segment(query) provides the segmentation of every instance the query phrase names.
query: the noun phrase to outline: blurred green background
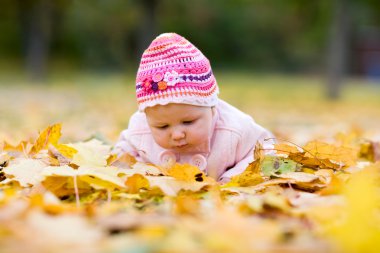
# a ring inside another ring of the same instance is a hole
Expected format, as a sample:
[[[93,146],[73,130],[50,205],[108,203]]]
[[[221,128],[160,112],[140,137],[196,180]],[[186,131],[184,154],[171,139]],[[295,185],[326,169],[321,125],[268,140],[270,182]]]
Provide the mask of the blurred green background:
[[[257,121],[283,138],[302,142],[308,139],[331,135],[339,131],[355,127],[361,128],[373,138],[379,138],[380,114],[380,1],[376,0],[207,0],[21,0],[2,0],[0,11],[0,102],[0,138],[14,142],[32,135],[49,124],[62,121],[65,138],[70,141],[87,138],[95,135],[111,143],[115,141],[120,130],[126,127],[129,117],[137,108],[134,98],[134,78],[142,52],[157,35],[163,32],[176,32],[188,39],[199,48],[210,60],[221,89],[221,97],[254,117]]]

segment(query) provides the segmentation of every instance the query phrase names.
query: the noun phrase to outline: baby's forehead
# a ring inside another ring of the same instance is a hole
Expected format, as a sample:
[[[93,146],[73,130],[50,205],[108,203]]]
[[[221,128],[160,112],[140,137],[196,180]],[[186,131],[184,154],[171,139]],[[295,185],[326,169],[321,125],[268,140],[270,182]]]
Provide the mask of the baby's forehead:
[[[211,109],[211,107],[205,107],[186,104],[180,104],[170,103],[172,104],[161,105],[157,105],[153,107],[150,107],[146,108],[145,112],[148,118],[162,119],[165,118],[183,118],[201,116],[202,114],[209,113]]]

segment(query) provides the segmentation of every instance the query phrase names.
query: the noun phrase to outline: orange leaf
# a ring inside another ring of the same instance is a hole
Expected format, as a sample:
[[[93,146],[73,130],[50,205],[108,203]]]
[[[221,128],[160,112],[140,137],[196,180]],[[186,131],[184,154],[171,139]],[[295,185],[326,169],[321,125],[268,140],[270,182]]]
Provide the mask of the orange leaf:
[[[128,190],[129,192],[134,194],[139,192],[140,189],[144,188],[148,189],[150,185],[148,179],[147,179],[143,176],[139,174],[135,174],[129,177],[128,177],[125,183],[125,184],[128,188]]]
[[[319,159],[321,160],[326,159],[330,162],[338,164],[341,167],[346,167],[355,164],[357,156],[357,151],[352,148],[341,146],[337,146],[317,141],[312,141],[308,143],[302,148],[306,151],[305,156],[306,157],[314,159]]]
[[[274,145],[274,149],[275,149],[277,154],[282,154],[287,155],[294,154],[303,153],[303,151],[296,147],[296,146],[283,143],[279,143]]]

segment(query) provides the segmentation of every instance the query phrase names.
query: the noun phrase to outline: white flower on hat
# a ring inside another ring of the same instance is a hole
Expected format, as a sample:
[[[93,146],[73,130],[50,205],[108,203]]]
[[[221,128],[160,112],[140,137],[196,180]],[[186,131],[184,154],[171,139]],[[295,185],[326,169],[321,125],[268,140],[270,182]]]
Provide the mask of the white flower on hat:
[[[180,79],[179,80],[179,75],[176,71],[172,70],[171,72],[166,72],[164,75],[164,80],[167,84],[169,86],[174,86],[178,83]]]

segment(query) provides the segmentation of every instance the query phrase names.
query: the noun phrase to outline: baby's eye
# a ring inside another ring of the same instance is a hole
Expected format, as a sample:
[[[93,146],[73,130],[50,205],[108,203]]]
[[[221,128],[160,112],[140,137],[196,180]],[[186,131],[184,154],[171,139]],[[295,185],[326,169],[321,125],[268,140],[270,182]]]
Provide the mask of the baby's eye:
[[[195,120],[190,120],[188,121],[183,121],[183,124],[187,125],[191,125],[194,121]]]
[[[163,125],[161,126],[156,126],[156,128],[161,129],[162,129],[162,130],[167,128],[169,126],[167,125]]]

